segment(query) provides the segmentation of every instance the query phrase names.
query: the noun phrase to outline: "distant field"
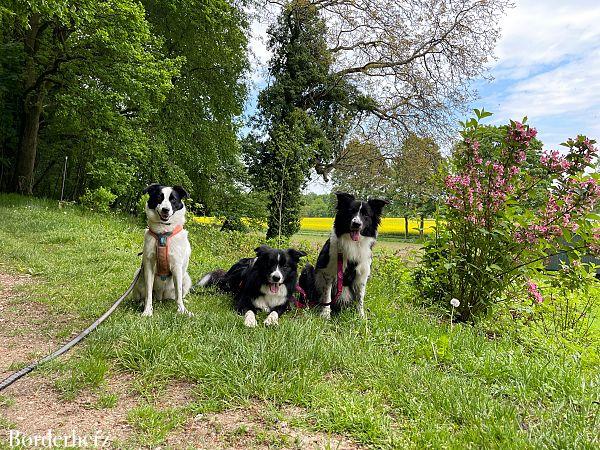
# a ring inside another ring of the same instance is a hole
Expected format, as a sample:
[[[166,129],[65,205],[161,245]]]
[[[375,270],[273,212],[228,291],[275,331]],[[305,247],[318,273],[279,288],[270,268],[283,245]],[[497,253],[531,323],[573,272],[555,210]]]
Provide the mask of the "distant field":
[[[301,219],[301,233],[306,232],[327,232],[331,230],[333,223],[333,218],[324,218],[306,217]],[[385,217],[382,221],[379,231],[382,236],[403,236],[405,233],[405,227],[404,218],[396,217]],[[409,235],[419,235],[419,220],[409,220],[408,231]],[[221,221],[214,217],[202,217],[198,216],[193,219],[198,223],[211,224],[217,224]],[[424,234],[430,234],[434,232],[435,220],[427,218],[424,222]]]

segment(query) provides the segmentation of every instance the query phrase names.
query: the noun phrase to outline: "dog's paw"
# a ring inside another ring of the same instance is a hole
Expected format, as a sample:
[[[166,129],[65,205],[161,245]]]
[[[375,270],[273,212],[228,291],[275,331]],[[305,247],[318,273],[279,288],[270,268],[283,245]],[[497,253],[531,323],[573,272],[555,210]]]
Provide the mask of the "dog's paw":
[[[181,308],[183,309],[178,309],[178,313],[181,314],[185,315],[189,317],[193,317],[194,315],[194,314],[185,308]]]
[[[267,317],[263,322],[265,326],[277,326],[278,324],[278,320],[279,316],[277,312],[273,310]]]
[[[256,317],[253,311],[247,311],[244,318],[244,324],[246,327],[250,327],[252,328],[257,326],[257,324]]]
[[[153,309],[144,309],[144,310],[141,315],[143,317],[151,317],[153,314]]]
[[[320,314],[321,318],[328,320],[330,319],[331,315],[331,307],[329,306],[324,306],[322,309]]]

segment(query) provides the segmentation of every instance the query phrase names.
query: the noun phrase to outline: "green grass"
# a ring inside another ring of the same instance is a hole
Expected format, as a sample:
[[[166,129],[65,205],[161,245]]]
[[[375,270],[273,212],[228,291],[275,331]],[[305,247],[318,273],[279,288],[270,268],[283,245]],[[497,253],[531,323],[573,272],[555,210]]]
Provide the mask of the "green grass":
[[[185,416],[183,412],[174,408],[158,409],[151,405],[147,404],[136,407],[129,411],[127,418],[128,422],[141,434],[142,441],[145,446],[150,445],[156,445],[162,443],[169,432],[185,423]]]
[[[375,262],[367,294],[368,320],[362,322],[350,310],[326,323],[313,312],[290,313],[281,318],[279,328],[245,329],[242,319],[232,311],[227,297],[210,290],[187,297],[193,318],[176,315],[174,302],[157,303],[153,319],[141,319],[139,306],[128,301],[64,363],[50,367],[60,375],[57,385],[66,398],[72,398],[84,389],[100,389],[110,375],[121,371],[135,377],[135,389],[149,402],[128,412],[128,420],[143,438],[157,445],[188,416],[259,401],[276,409],[291,404],[304,412],[294,419],[295,425],[329,433],[342,433],[361,443],[376,447],[417,448],[596,448],[600,443],[600,373],[576,352],[557,351],[542,339],[532,344],[515,333],[506,332],[491,340],[489,326],[455,325],[451,334],[449,324],[421,306],[410,289],[404,261],[383,250]],[[94,214],[71,207],[59,211],[54,203],[14,196],[0,196],[0,211],[6,219],[0,231],[0,258],[10,267],[37,275],[30,294],[59,311],[72,313],[75,328],[100,315],[127,286],[140,259],[135,255],[141,247],[142,229],[135,220]],[[251,252],[260,242],[260,236],[221,233],[195,224],[189,227],[193,251],[190,269],[193,280],[214,267],[224,267]],[[156,406],[153,395],[173,380],[184,380],[194,384],[194,402],[177,410]],[[316,247],[309,243],[301,243],[314,262]],[[278,446],[277,438],[267,433],[259,438]]]

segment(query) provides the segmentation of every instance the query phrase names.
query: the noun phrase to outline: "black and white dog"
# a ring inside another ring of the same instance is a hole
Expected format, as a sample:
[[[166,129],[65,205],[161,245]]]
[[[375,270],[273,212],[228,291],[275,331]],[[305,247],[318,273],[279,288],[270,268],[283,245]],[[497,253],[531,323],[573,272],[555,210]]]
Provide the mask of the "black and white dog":
[[[256,313],[260,310],[269,313],[264,322],[265,325],[277,325],[279,317],[289,308],[290,301],[295,291],[297,280],[297,268],[300,258],[307,254],[294,249],[280,250],[263,245],[255,249],[256,257],[241,259],[227,271],[219,269],[205,275],[198,284],[202,286],[209,286],[214,285],[225,292],[233,294],[235,310],[244,316],[244,324],[249,327],[257,326]]]
[[[146,303],[142,316],[153,316],[153,300],[176,299],[179,313],[191,315],[184,306],[184,298],[191,288],[191,279],[187,271],[191,252],[187,231],[183,229],[185,218],[186,209],[182,200],[190,196],[181,186],[166,187],[153,183],[142,192],[150,195],[145,206],[148,227],[145,233],[143,252],[143,259],[141,273],[133,292],[133,300],[142,300]]]
[[[354,196],[347,193],[337,192],[336,214],[331,234],[322,249],[317,260],[316,269],[307,264],[300,277],[300,287],[307,293],[307,297],[317,301],[322,307],[321,317],[329,319],[331,314],[332,300],[337,292],[338,268],[340,260],[343,273],[342,282],[342,290],[339,294],[335,306],[340,307],[355,303],[360,316],[364,318],[364,299],[366,284],[370,274],[372,258],[372,249],[376,241],[383,208],[390,202],[386,200],[372,199],[365,201],[356,200]]]

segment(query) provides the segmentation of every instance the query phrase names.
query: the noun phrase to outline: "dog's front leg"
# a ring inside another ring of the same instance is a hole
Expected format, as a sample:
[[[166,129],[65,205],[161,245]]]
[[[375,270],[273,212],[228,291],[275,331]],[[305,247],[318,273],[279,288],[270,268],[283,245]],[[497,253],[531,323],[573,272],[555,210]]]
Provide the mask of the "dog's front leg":
[[[357,287],[356,285],[357,297],[357,311],[360,317],[363,318],[365,317],[364,306],[364,300],[366,288],[366,281],[359,281]]]
[[[322,277],[323,288],[321,301],[322,307],[321,314],[320,314],[322,318],[329,320],[331,316],[331,310],[332,294],[333,282],[328,276]]]
[[[287,303],[274,308],[273,309],[267,317],[264,322],[265,327],[266,326],[276,326],[279,324],[278,320],[281,316],[288,308],[288,303]],[[288,302],[292,300],[288,299]]]
[[[178,313],[187,315],[192,317],[192,313],[188,311],[185,307],[183,299],[183,282],[184,274],[181,266],[173,267],[172,270],[173,281],[175,289]]]
[[[247,310],[244,314],[244,325],[247,327],[253,328],[257,326],[257,323],[255,311],[251,310]]]
[[[154,268],[150,261],[144,261],[144,265],[145,291],[145,306],[143,311],[142,316],[149,317],[153,315],[153,304],[152,306],[153,298],[154,270]]]
[[[244,325],[247,327],[253,328],[257,326],[256,313],[255,309],[250,298],[246,297],[242,292],[236,296],[235,303],[235,308],[236,312],[244,316]]]

